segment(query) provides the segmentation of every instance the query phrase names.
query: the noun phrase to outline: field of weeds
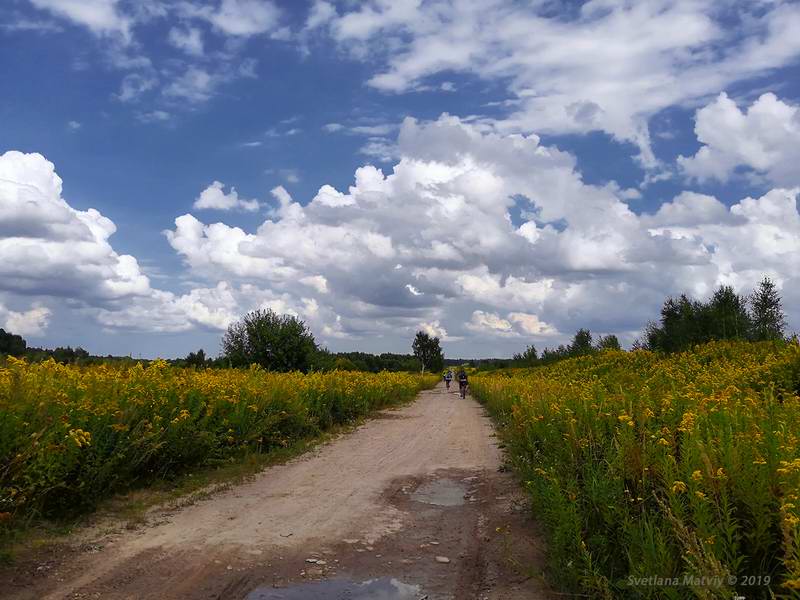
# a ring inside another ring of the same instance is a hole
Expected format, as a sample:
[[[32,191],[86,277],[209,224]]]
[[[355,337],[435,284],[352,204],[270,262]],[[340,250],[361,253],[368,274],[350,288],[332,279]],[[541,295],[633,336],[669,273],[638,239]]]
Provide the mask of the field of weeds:
[[[170,367],[163,361],[129,367],[103,365],[89,367],[63,366],[51,360],[33,365],[10,357],[0,364],[0,533],[27,519],[67,515],[87,510],[111,493],[174,476],[194,467],[227,461],[248,452],[266,453],[316,435],[336,425],[350,423],[372,411],[412,399],[420,389],[435,385],[437,378],[398,373],[331,372],[306,374],[265,372],[262,368],[209,370]]]
[[[747,598],[800,598],[800,347],[797,342],[777,343],[717,342],[680,354],[664,355],[643,351],[607,351],[532,369],[514,369],[473,377],[470,387],[498,421],[515,464],[532,497],[536,516],[547,529],[552,573],[563,589],[599,598],[731,598],[738,594]]]

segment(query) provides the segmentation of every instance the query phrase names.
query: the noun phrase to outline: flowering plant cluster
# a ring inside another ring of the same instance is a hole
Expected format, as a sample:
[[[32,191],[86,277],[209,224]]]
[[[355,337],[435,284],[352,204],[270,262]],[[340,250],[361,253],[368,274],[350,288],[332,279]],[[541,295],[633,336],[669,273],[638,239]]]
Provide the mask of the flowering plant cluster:
[[[51,360],[33,365],[10,356],[0,363],[0,533],[24,517],[58,515],[90,508],[101,498],[117,490],[172,476],[191,467],[230,459],[245,452],[267,452],[316,435],[335,425],[349,422],[379,408],[413,398],[420,389],[433,386],[438,378],[399,373],[328,372],[324,373],[272,373],[255,366],[245,369],[200,370],[170,367],[163,361],[127,366],[98,365],[89,367],[65,366]]]
[[[641,350],[629,352],[611,350],[532,369],[513,369],[472,378],[472,390],[501,424],[513,460],[527,482],[536,513],[549,532],[553,573],[564,586],[594,597],[729,598],[738,593],[751,597],[800,598],[800,345],[796,342],[713,342],[680,354],[664,355]],[[686,589],[656,587],[632,590],[627,582],[649,577],[686,581],[718,581],[720,586],[691,585]],[[758,590],[740,586],[747,581],[762,582]]]

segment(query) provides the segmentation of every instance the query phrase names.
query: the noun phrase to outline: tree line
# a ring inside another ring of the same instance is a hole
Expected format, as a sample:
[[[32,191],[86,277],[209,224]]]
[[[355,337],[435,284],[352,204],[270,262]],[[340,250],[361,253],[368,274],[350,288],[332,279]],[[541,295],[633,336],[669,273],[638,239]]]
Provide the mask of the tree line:
[[[685,294],[675,297],[668,297],[662,305],[659,321],[648,322],[641,337],[634,341],[631,350],[642,349],[658,352],[671,353],[689,350],[695,345],[717,340],[777,341],[784,339],[787,325],[780,295],[773,281],[766,276],[750,296],[738,295],[731,285],[721,285],[707,301],[694,299]],[[621,344],[615,335],[600,336],[595,342],[590,331],[582,328],[578,330],[570,343],[553,348],[545,348],[539,356],[534,345],[528,346],[523,352],[515,354],[507,366],[526,366],[545,365],[559,360],[606,350],[621,350]]]
[[[784,338],[786,325],[781,298],[775,285],[770,279],[765,277],[754,292],[748,297],[737,294],[732,286],[723,285],[718,288],[709,300],[705,302],[690,298],[684,294],[676,298],[668,298],[662,307],[659,322],[650,322],[646,328],[642,339],[634,346],[665,352],[680,352],[698,344],[713,340],[737,339],[756,341],[780,340]]]
[[[333,353],[318,345],[304,321],[292,315],[280,315],[268,309],[252,311],[229,326],[222,339],[222,354],[216,358],[209,358],[202,349],[170,362],[178,366],[205,368],[245,367],[255,363],[274,371],[310,371],[353,370],[377,372],[384,370],[440,372],[446,363],[439,338],[422,331],[417,332],[412,344],[412,355],[385,353],[378,355],[361,352]],[[712,340],[739,339],[756,341],[779,340],[785,337],[786,322],[780,295],[773,281],[765,277],[754,292],[748,297],[737,294],[732,286],[721,285],[707,301],[690,298],[687,294],[667,298],[662,307],[659,320],[648,323],[641,337],[635,341],[632,348],[670,353],[683,351]],[[479,368],[523,367],[548,364],[559,360],[606,350],[621,350],[621,344],[614,334],[595,339],[589,329],[580,328],[569,343],[538,352],[534,344],[509,359],[483,359],[468,362]],[[93,356],[81,348],[31,349],[22,337],[0,329],[0,355],[22,356],[33,362],[50,358],[62,363],[89,364],[95,362],[132,361],[131,357]]]
[[[40,362],[51,358],[57,362],[64,364],[89,364],[112,361],[131,361],[131,357],[99,356],[91,355],[88,351],[80,347],[59,347],[52,349],[28,346],[26,341],[22,336],[8,332],[0,327],[0,356],[4,355],[24,358],[30,362]]]
[[[589,329],[581,328],[576,333],[569,344],[562,344],[555,348],[545,348],[540,355],[534,345],[529,345],[523,352],[515,354],[511,360],[509,366],[525,367],[529,366],[544,365],[568,358],[585,355],[605,350],[621,350],[622,348],[617,336],[612,334],[598,337],[595,341]]]
[[[258,310],[247,314],[229,327],[222,339],[222,353],[216,357],[209,357],[203,348],[189,353],[185,357],[169,360],[174,366],[196,368],[235,368],[258,364],[271,371],[325,371],[340,370],[373,372],[388,371],[420,371],[422,362],[413,354],[350,352],[335,353],[319,346],[305,323],[298,318],[290,315],[280,315],[270,310]],[[0,356],[7,355],[26,359],[30,362],[38,362],[51,359],[63,364],[85,365],[103,362],[123,363],[128,362],[150,362],[146,359],[133,359],[128,356],[94,356],[82,348],[60,347],[53,349],[29,347],[23,337],[0,329]]]
[[[349,352],[335,353],[319,346],[304,321],[292,315],[279,315],[271,309],[252,311],[229,327],[222,340],[222,366],[239,367],[255,363],[273,371],[320,371],[343,370],[377,372],[384,371],[418,371],[427,364],[427,355],[384,353],[378,355],[361,352]]]

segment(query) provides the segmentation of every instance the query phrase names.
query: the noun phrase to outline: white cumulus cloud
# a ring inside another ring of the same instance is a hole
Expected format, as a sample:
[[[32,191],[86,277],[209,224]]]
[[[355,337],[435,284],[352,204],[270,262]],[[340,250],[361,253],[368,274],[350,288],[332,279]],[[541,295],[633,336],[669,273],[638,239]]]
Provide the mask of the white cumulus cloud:
[[[168,34],[168,40],[170,44],[192,56],[203,56],[204,52],[204,46],[202,32],[197,28],[192,27],[184,29],[173,27]]]
[[[510,321],[501,317],[496,313],[477,310],[473,312],[471,320],[466,327],[481,333],[488,333],[489,335],[512,336],[517,335]]]
[[[694,156],[688,157],[680,156],[677,161],[686,174],[701,181],[711,179],[727,181],[738,167],[744,167],[764,177],[773,185],[791,186],[800,184],[800,106],[783,102],[771,93],[762,94],[747,110],[742,110],[723,92],[711,103],[697,111],[695,131],[699,141],[703,144]]]
[[[247,37],[268,32],[274,32],[279,29],[281,12],[274,3],[269,0],[222,0],[217,6],[206,5],[182,4],[180,9],[184,16],[206,20],[220,32],[228,36]]]
[[[624,0],[592,0],[573,10],[563,3],[522,3],[509,0],[411,0],[353,4],[337,15],[330,14],[316,24],[356,58],[378,67],[368,84],[385,92],[397,93],[427,88],[431,79],[455,73],[466,73],[507,85],[510,114],[491,122],[502,130],[547,133],[579,133],[598,130],[639,145],[641,162],[650,168],[658,164],[650,146],[649,118],[665,108],[701,99],[733,83],[791,63],[800,55],[800,5],[793,2],[729,2],[730,10],[723,10],[715,0],[651,0],[635,2]]]
[[[198,210],[209,209],[226,211],[229,210],[241,210],[253,212],[258,210],[260,206],[258,200],[249,200],[240,198],[235,188],[232,187],[228,193],[225,193],[223,182],[215,181],[203,190],[195,201],[193,207]]]
[[[39,336],[43,334],[47,327],[52,313],[47,307],[41,306],[34,306],[28,310],[19,312],[8,309],[0,303],[0,320],[3,324],[2,327],[8,332],[23,336]]]
[[[127,38],[130,32],[131,19],[119,10],[120,0],[30,0],[35,7],[49,12],[60,17],[65,18],[76,24],[84,26],[98,34],[118,33]]]
[[[181,294],[153,288],[134,256],[116,253],[109,240],[116,230],[116,224],[94,209],[76,210],[62,198],[62,181],[55,172],[54,166],[41,155],[10,151],[0,156],[0,295],[0,326],[23,335],[42,335],[56,309],[69,318],[71,310],[90,315],[106,328],[156,332],[187,331],[198,327],[216,331],[225,329],[236,317],[264,302],[280,300],[289,305],[294,301],[290,298],[246,284],[234,286],[223,280],[207,287],[197,286]],[[320,291],[325,289],[325,278],[318,276],[305,280],[309,289]],[[312,314],[308,304],[298,300],[298,314]],[[30,306],[27,310],[11,310],[14,303]]]
[[[400,158],[388,174],[370,165],[356,169],[354,184],[344,191],[325,184],[305,206],[280,187],[273,191],[278,205],[254,232],[221,223],[205,224],[192,215],[180,216],[166,238],[198,279],[247,283],[266,289],[299,306],[303,297],[317,301],[316,322],[334,337],[363,338],[409,336],[422,323],[438,323],[450,344],[482,339],[498,341],[525,338],[557,341],[584,325],[598,331],[631,332],[655,316],[666,295],[683,292],[704,296],[721,283],[732,283],[746,293],[766,273],[788,291],[798,279],[790,265],[800,264],[800,222],[794,189],[779,189],[728,206],[711,196],[684,191],[650,215],[632,212],[625,192],[614,186],[594,187],[583,182],[572,155],[541,144],[537,136],[501,135],[446,115],[430,123],[405,120],[398,138]],[[513,209],[524,216],[516,225],[509,215]],[[789,306],[792,324],[800,317]]]
[[[82,298],[90,303],[149,293],[149,279],[141,272],[135,257],[116,253],[107,240],[117,229],[113,222],[94,209],[83,211],[75,210],[61,198],[62,182],[54,170],[54,166],[41,155],[10,151],[0,156],[0,289],[31,294],[51,294]]]

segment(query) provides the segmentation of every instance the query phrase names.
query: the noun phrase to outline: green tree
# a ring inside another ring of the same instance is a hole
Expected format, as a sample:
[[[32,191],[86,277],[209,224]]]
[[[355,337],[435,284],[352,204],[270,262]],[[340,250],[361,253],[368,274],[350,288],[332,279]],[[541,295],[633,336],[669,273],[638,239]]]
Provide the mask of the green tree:
[[[703,316],[701,328],[705,330],[702,341],[707,341],[711,339],[744,339],[749,337],[751,326],[750,317],[748,313],[746,299],[736,293],[732,286],[723,285],[718,288],[708,303],[703,308]]]
[[[190,352],[184,360],[185,364],[189,367],[202,368],[206,366],[206,361],[207,361],[205,353],[203,349],[200,349],[196,352]]]
[[[616,335],[610,334],[605,336],[601,336],[598,340],[595,347],[599,350],[621,350],[621,345]]]
[[[412,344],[412,350],[414,355],[421,364],[423,373],[426,369],[432,372],[443,370],[444,360],[444,356],[440,346],[439,338],[431,336],[423,331],[418,331]]]
[[[230,325],[222,340],[223,351],[231,366],[245,366],[257,363],[266,369],[276,371],[307,371],[311,365],[317,351],[316,343],[305,323],[297,317],[289,315],[279,315],[270,309],[250,312],[238,321]]]
[[[677,352],[707,340],[703,330],[704,310],[704,304],[691,299],[684,294],[676,299],[671,297],[666,300],[662,306],[660,324],[649,323],[644,335],[648,349],[666,352]]]
[[[751,339],[759,335],[765,335],[768,329],[783,331],[783,316],[780,306],[780,299],[768,279],[766,285],[758,290],[754,296],[758,296],[758,308],[748,312],[747,299],[737,294],[731,286],[722,285],[715,292],[708,302],[701,302],[682,295],[678,298],[668,298],[662,307],[660,323],[649,323],[645,329],[644,338],[648,349],[666,352],[678,352],[687,350],[698,344],[713,340],[734,339]],[[760,319],[760,334],[755,332],[754,321]],[[753,307],[753,298],[749,301]]]
[[[538,360],[538,355],[537,350],[533,344],[531,344],[521,353],[514,354],[512,360],[521,366],[531,366],[536,364]]]
[[[333,369],[341,371],[358,371],[362,370],[351,360],[348,357],[338,356],[333,363]]]
[[[783,339],[786,322],[782,307],[781,298],[774,283],[766,276],[750,297],[750,313],[752,325],[751,332],[752,339],[758,341]]]
[[[542,364],[549,364],[570,357],[570,349],[562,344],[555,349],[545,348],[541,355],[539,362]]]
[[[592,335],[588,329],[581,328],[576,333],[571,344],[569,346],[569,354],[573,356],[577,356],[591,353],[593,351],[592,340]]]
[[[27,342],[19,335],[15,335],[0,328],[0,354],[5,354],[18,357],[24,355],[27,347]]]

